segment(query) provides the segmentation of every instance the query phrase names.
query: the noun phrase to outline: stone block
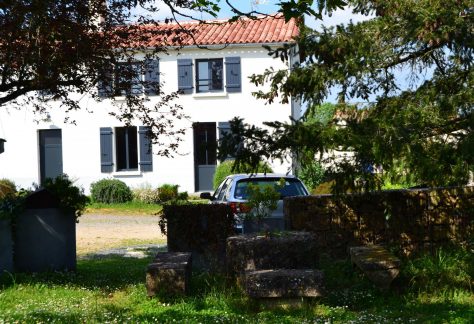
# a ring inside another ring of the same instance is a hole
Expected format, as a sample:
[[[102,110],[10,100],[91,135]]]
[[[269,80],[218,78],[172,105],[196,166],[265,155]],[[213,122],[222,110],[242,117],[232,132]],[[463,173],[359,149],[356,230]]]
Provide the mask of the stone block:
[[[376,286],[383,289],[389,289],[391,282],[399,275],[400,260],[381,246],[373,245],[368,246],[359,246],[350,248],[351,262],[359,267]]]
[[[152,297],[160,293],[168,295],[184,295],[188,292],[191,275],[192,260],[191,253],[179,252],[161,252],[156,255],[153,263],[149,264],[146,273],[146,287],[148,296]]]
[[[280,269],[276,270],[267,270],[245,271],[245,291],[250,298],[284,298],[307,297],[318,297],[323,295],[323,281],[324,277],[322,271],[310,269]]]
[[[247,270],[278,269],[306,269],[317,268],[319,263],[319,254],[317,241],[314,234],[306,232],[283,232],[268,237],[254,234],[240,235],[228,238],[226,256],[228,274],[232,276],[242,274]]]

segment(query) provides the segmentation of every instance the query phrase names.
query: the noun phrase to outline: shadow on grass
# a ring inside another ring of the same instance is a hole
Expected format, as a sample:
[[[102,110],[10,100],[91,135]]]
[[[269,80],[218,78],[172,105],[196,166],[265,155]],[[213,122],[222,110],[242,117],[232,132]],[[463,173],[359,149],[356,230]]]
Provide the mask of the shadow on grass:
[[[103,291],[110,291],[124,288],[130,285],[140,284],[145,282],[145,273],[147,264],[152,261],[154,256],[150,255],[146,258],[141,259],[117,256],[113,256],[96,259],[79,260],[77,264],[77,268],[76,272],[55,272],[33,273],[25,273],[5,274],[0,277],[0,286],[9,287],[19,284],[34,284],[57,285],[64,285],[94,290],[99,289]]]
[[[378,291],[358,270],[353,268],[348,260],[321,259],[321,266],[326,278],[326,295],[321,298],[306,300],[297,308],[274,308],[255,300],[250,299],[235,285],[230,283],[225,276],[194,272],[191,284],[191,292],[190,296],[169,298],[163,295],[151,300],[146,297],[144,286],[146,266],[154,257],[150,254],[148,258],[140,259],[116,256],[98,259],[80,260],[76,273],[55,272],[36,274],[17,274],[0,277],[0,288],[26,284],[53,286],[58,285],[107,293],[122,289],[127,301],[122,304],[110,304],[105,300],[102,305],[102,311],[92,314],[93,318],[84,319],[82,313],[60,314],[34,312],[18,319],[36,322],[46,322],[51,318],[58,319],[62,322],[82,322],[86,321],[107,322],[165,322],[169,321],[206,322],[245,322],[249,321],[278,322],[288,317],[290,323],[309,319],[333,321],[378,322],[404,323],[409,321],[438,323],[447,322],[474,322],[474,295],[471,290],[458,289],[430,292],[412,290],[407,278],[401,278],[397,284],[402,288],[395,291]],[[128,289],[131,285],[137,294],[131,296]],[[139,290],[135,287],[143,287],[143,295]]]

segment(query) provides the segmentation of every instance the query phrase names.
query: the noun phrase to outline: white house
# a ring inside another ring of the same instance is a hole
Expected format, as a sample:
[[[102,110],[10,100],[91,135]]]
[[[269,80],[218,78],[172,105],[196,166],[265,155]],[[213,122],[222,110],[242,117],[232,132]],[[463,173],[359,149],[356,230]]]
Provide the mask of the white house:
[[[5,152],[0,155],[0,178],[12,179],[18,186],[29,187],[34,182],[38,183],[44,178],[66,173],[88,192],[91,182],[106,178],[116,178],[122,180],[132,187],[149,184],[155,187],[165,183],[178,184],[181,190],[194,192],[212,189],[212,178],[217,164],[215,143],[220,133],[228,127],[228,121],[237,116],[244,118],[245,122],[257,125],[270,120],[289,121],[290,117],[299,118],[300,106],[295,102],[288,104],[275,103],[268,105],[252,96],[252,92],[258,90],[249,80],[249,76],[263,71],[267,68],[286,69],[298,59],[296,51],[288,64],[269,56],[263,45],[277,47],[289,42],[299,33],[294,20],[286,23],[283,18],[278,19],[269,17],[217,25],[190,23],[180,23],[185,26],[192,24],[195,30],[194,40],[179,50],[172,49],[154,62],[155,74],[163,84],[165,93],[181,89],[183,93],[178,100],[189,120],[182,120],[178,126],[187,128],[185,139],[180,145],[178,155],[170,159],[150,153],[146,148],[148,144],[142,124],[127,128],[107,113],[115,109],[108,98],[97,102],[87,95],[79,99],[81,110],[70,113],[70,118],[76,120],[76,125],[64,124],[64,111],[57,109],[50,110],[50,118],[37,122],[29,106],[20,110],[0,109],[0,137],[6,139]],[[291,161],[285,164],[272,164],[275,172],[288,172],[291,168]],[[205,45],[210,49],[203,49],[195,45]],[[162,28],[171,28],[169,23]],[[151,103],[155,100],[150,94]]]

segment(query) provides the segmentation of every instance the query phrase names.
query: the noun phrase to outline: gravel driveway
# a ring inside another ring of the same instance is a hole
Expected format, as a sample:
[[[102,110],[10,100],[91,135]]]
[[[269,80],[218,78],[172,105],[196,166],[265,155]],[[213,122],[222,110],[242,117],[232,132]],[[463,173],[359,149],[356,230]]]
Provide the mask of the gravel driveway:
[[[76,226],[76,240],[77,254],[82,255],[113,248],[124,247],[136,245],[151,245],[162,244],[166,242],[166,237],[161,232],[158,225],[159,216],[121,215],[108,215],[86,214],[79,217],[79,222]]]

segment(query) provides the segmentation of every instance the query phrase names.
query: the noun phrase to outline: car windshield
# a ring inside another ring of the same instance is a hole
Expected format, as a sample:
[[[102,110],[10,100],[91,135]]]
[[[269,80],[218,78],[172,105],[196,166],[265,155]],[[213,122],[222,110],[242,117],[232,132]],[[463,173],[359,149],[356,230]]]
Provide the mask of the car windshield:
[[[273,186],[280,194],[282,198],[293,196],[297,196],[308,195],[304,187],[301,182],[297,179],[289,178],[283,178],[284,182],[280,183],[282,178],[249,178],[245,179],[239,180],[236,184],[234,196],[237,199],[248,199],[248,193],[247,189],[249,184],[257,185],[261,188],[268,186]],[[282,188],[279,186],[283,184]]]

